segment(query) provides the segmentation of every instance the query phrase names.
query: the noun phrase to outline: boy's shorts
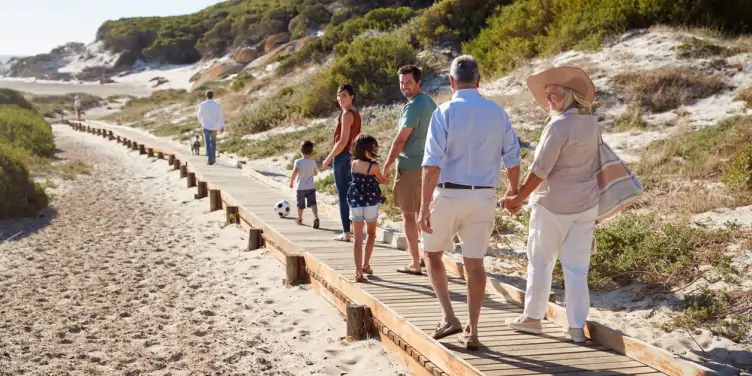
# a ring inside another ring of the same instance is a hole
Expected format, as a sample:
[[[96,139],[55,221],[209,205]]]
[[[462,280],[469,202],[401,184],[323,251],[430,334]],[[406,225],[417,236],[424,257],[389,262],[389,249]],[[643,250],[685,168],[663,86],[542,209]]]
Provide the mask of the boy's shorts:
[[[378,220],[380,203],[372,206],[360,207],[350,207],[350,220],[356,222],[374,222]]]
[[[299,209],[305,209],[306,207],[311,207],[317,205],[316,198],[316,193],[315,189],[310,189],[308,190],[300,190],[296,191],[296,195],[297,207]],[[307,206],[306,205],[307,202]]]

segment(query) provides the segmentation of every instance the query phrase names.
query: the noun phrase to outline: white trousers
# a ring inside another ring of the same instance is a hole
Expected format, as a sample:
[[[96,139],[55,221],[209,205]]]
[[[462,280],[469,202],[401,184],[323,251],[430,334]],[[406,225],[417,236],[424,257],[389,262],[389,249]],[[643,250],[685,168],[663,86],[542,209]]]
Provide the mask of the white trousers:
[[[587,280],[595,223],[598,213],[598,206],[581,213],[565,215],[556,214],[537,204],[532,209],[530,221],[527,250],[528,264],[528,272],[524,312],[525,316],[535,319],[541,319],[545,316],[555,262],[558,256],[563,267],[565,286],[566,314],[570,328],[583,328],[588,315],[590,302]]]

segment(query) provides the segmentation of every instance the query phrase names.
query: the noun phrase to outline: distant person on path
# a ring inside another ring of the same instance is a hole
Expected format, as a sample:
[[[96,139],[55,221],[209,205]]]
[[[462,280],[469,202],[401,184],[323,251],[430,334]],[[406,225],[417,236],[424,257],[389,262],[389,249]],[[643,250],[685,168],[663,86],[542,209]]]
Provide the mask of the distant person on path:
[[[310,207],[314,216],[313,228],[318,229],[320,224],[318,216],[316,196],[316,186],[313,178],[318,174],[317,162],[312,158],[314,147],[313,142],[307,140],[302,142],[300,148],[301,158],[295,160],[290,183],[290,188],[296,189],[297,215],[297,224],[302,225],[302,217],[304,209]]]
[[[377,162],[378,158],[378,144],[375,138],[361,133],[354,141],[352,148],[353,159],[351,163],[352,178],[347,193],[347,200],[350,210],[350,218],[354,226],[354,238],[353,251],[356,269],[354,280],[359,283],[364,280],[363,274],[373,274],[370,261],[375,242],[375,235],[380,205],[383,199],[379,184],[387,183],[388,179],[382,173]],[[365,249],[365,254],[363,258],[363,239],[364,221],[366,225],[367,238]]]
[[[198,109],[197,116],[203,130],[206,152],[208,159],[208,165],[213,165],[216,161],[216,137],[218,133],[223,133],[225,125],[222,110],[220,104],[214,100],[214,92],[208,89],[205,95],[207,99],[198,105]]]
[[[347,84],[339,87],[337,93],[337,100],[342,110],[335,131],[332,150],[322,164],[322,168],[326,168],[332,164],[336,190],[337,190],[343,233],[334,238],[336,240],[350,242],[351,225],[349,217],[349,209],[347,201],[347,191],[349,187],[351,178],[351,149],[353,141],[361,132],[361,118],[359,113],[353,105],[355,98],[355,90],[351,85]]]
[[[417,67],[410,65],[405,65],[398,70],[401,92],[410,101],[403,107],[398,126],[398,134],[394,139],[384,167],[385,174],[389,177],[393,163],[397,161],[397,171],[394,183],[393,194],[395,205],[401,210],[405,233],[412,260],[410,264],[398,269],[397,272],[422,275],[419,247],[419,228],[417,220],[421,197],[421,181],[422,171],[421,164],[423,160],[426,138],[432,113],[437,107],[432,98],[421,90],[421,70]]]
[[[82,112],[82,104],[79,95],[75,95],[74,100],[74,104],[73,106],[77,116],[77,120],[81,122]]]
[[[584,329],[590,306],[587,278],[595,223],[598,215],[599,189],[597,178],[599,166],[598,154],[600,133],[597,118],[592,115],[592,106],[595,96],[595,86],[585,72],[578,68],[560,67],[527,77],[527,84],[538,104],[551,113],[551,120],[544,129],[527,176],[517,195],[502,199],[502,207],[519,208],[530,195],[531,213],[527,248],[528,272],[524,311],[521,316],[506,321],[511,328],[528,333],[542,333],[541,319],[545,316],[555,262],[558,256],[563,268],[565,284],[566,311],[571,339],[575,342],[585,342]]]
[[[507,113],[496,103],[483,97],[478,91],[480,76],[476,60],[468,54],[455,58],[450,67],[450,82],[453,93],[452,99],[438,107],[431,118],[423,162],[422,200],[419,219],[423,232],[424,249],[430,278],[444,315],[432,336],[437,339],[462,331],[458,341],[470,351],[479,348],[478,321],[485,292],[486,278],[483,261],[495,222],[496,187],[499,183],[502,164],[506,168],[509,187],[506,195],[514,195],[519,182],[520,146]],[[456,232],[460,236],[466,273],[469,316],[469,322],[463,327],[453,310],[448,289],[447,275],[442,259],[443,251],[454,250],[453,237]]]

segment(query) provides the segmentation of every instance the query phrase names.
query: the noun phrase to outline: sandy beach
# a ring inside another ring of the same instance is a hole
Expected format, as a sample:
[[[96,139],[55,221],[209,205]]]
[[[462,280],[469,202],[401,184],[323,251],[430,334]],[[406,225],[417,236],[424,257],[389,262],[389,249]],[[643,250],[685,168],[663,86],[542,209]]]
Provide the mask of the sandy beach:
[[[30,79],[4,78],[0,78],[0,88],[7,88],[36,95],[64,95],[72,92],[81,93],[85,93],[102,97],[132,95],[132,96],[141,97],[149,96],[153,90],[144,85],[128,83],[118,83],[102,84],[89,82],[77,84],[71,82],[57,81],[38,81]]]
[[[63,125],[53,126],[61,159],[80,159],[91,166],[91,175],[83,175],[73,181],[55,181],[53,207],[36,220],[9,221],[0,225],[0,239],[21,232],[12,240],[0,244],[0,375],[208,375],[408,375],[406,369],[374,339],[349,343],[344,339],[345,325],[339,313],[306,285],[289,288],[282,287],[283,270],[274,257],[263,250],[244,252],[247,237],[242,229],[224,225],[224,212],[208,213],[207,200],[195,200],[176,172],[168,172],[166,161],[152,161],[95,136],[74,131]]]

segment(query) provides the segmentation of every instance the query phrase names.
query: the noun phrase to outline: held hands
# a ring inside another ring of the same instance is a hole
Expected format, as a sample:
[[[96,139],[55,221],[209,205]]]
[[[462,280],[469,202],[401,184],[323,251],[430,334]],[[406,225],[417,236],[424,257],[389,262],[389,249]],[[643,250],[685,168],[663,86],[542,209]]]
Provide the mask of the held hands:
[[[393,167],[389,164],[385,164],[383,168],[383,174],[387,181],[390,180],[391,171],[391,167]]]
[[[516,215],[522,208],[522,201],[518,195],[513,191],[508,190],[505,195],[505,197],[498,201],[498,206],[503,209],[507,209],[512,215]]]

